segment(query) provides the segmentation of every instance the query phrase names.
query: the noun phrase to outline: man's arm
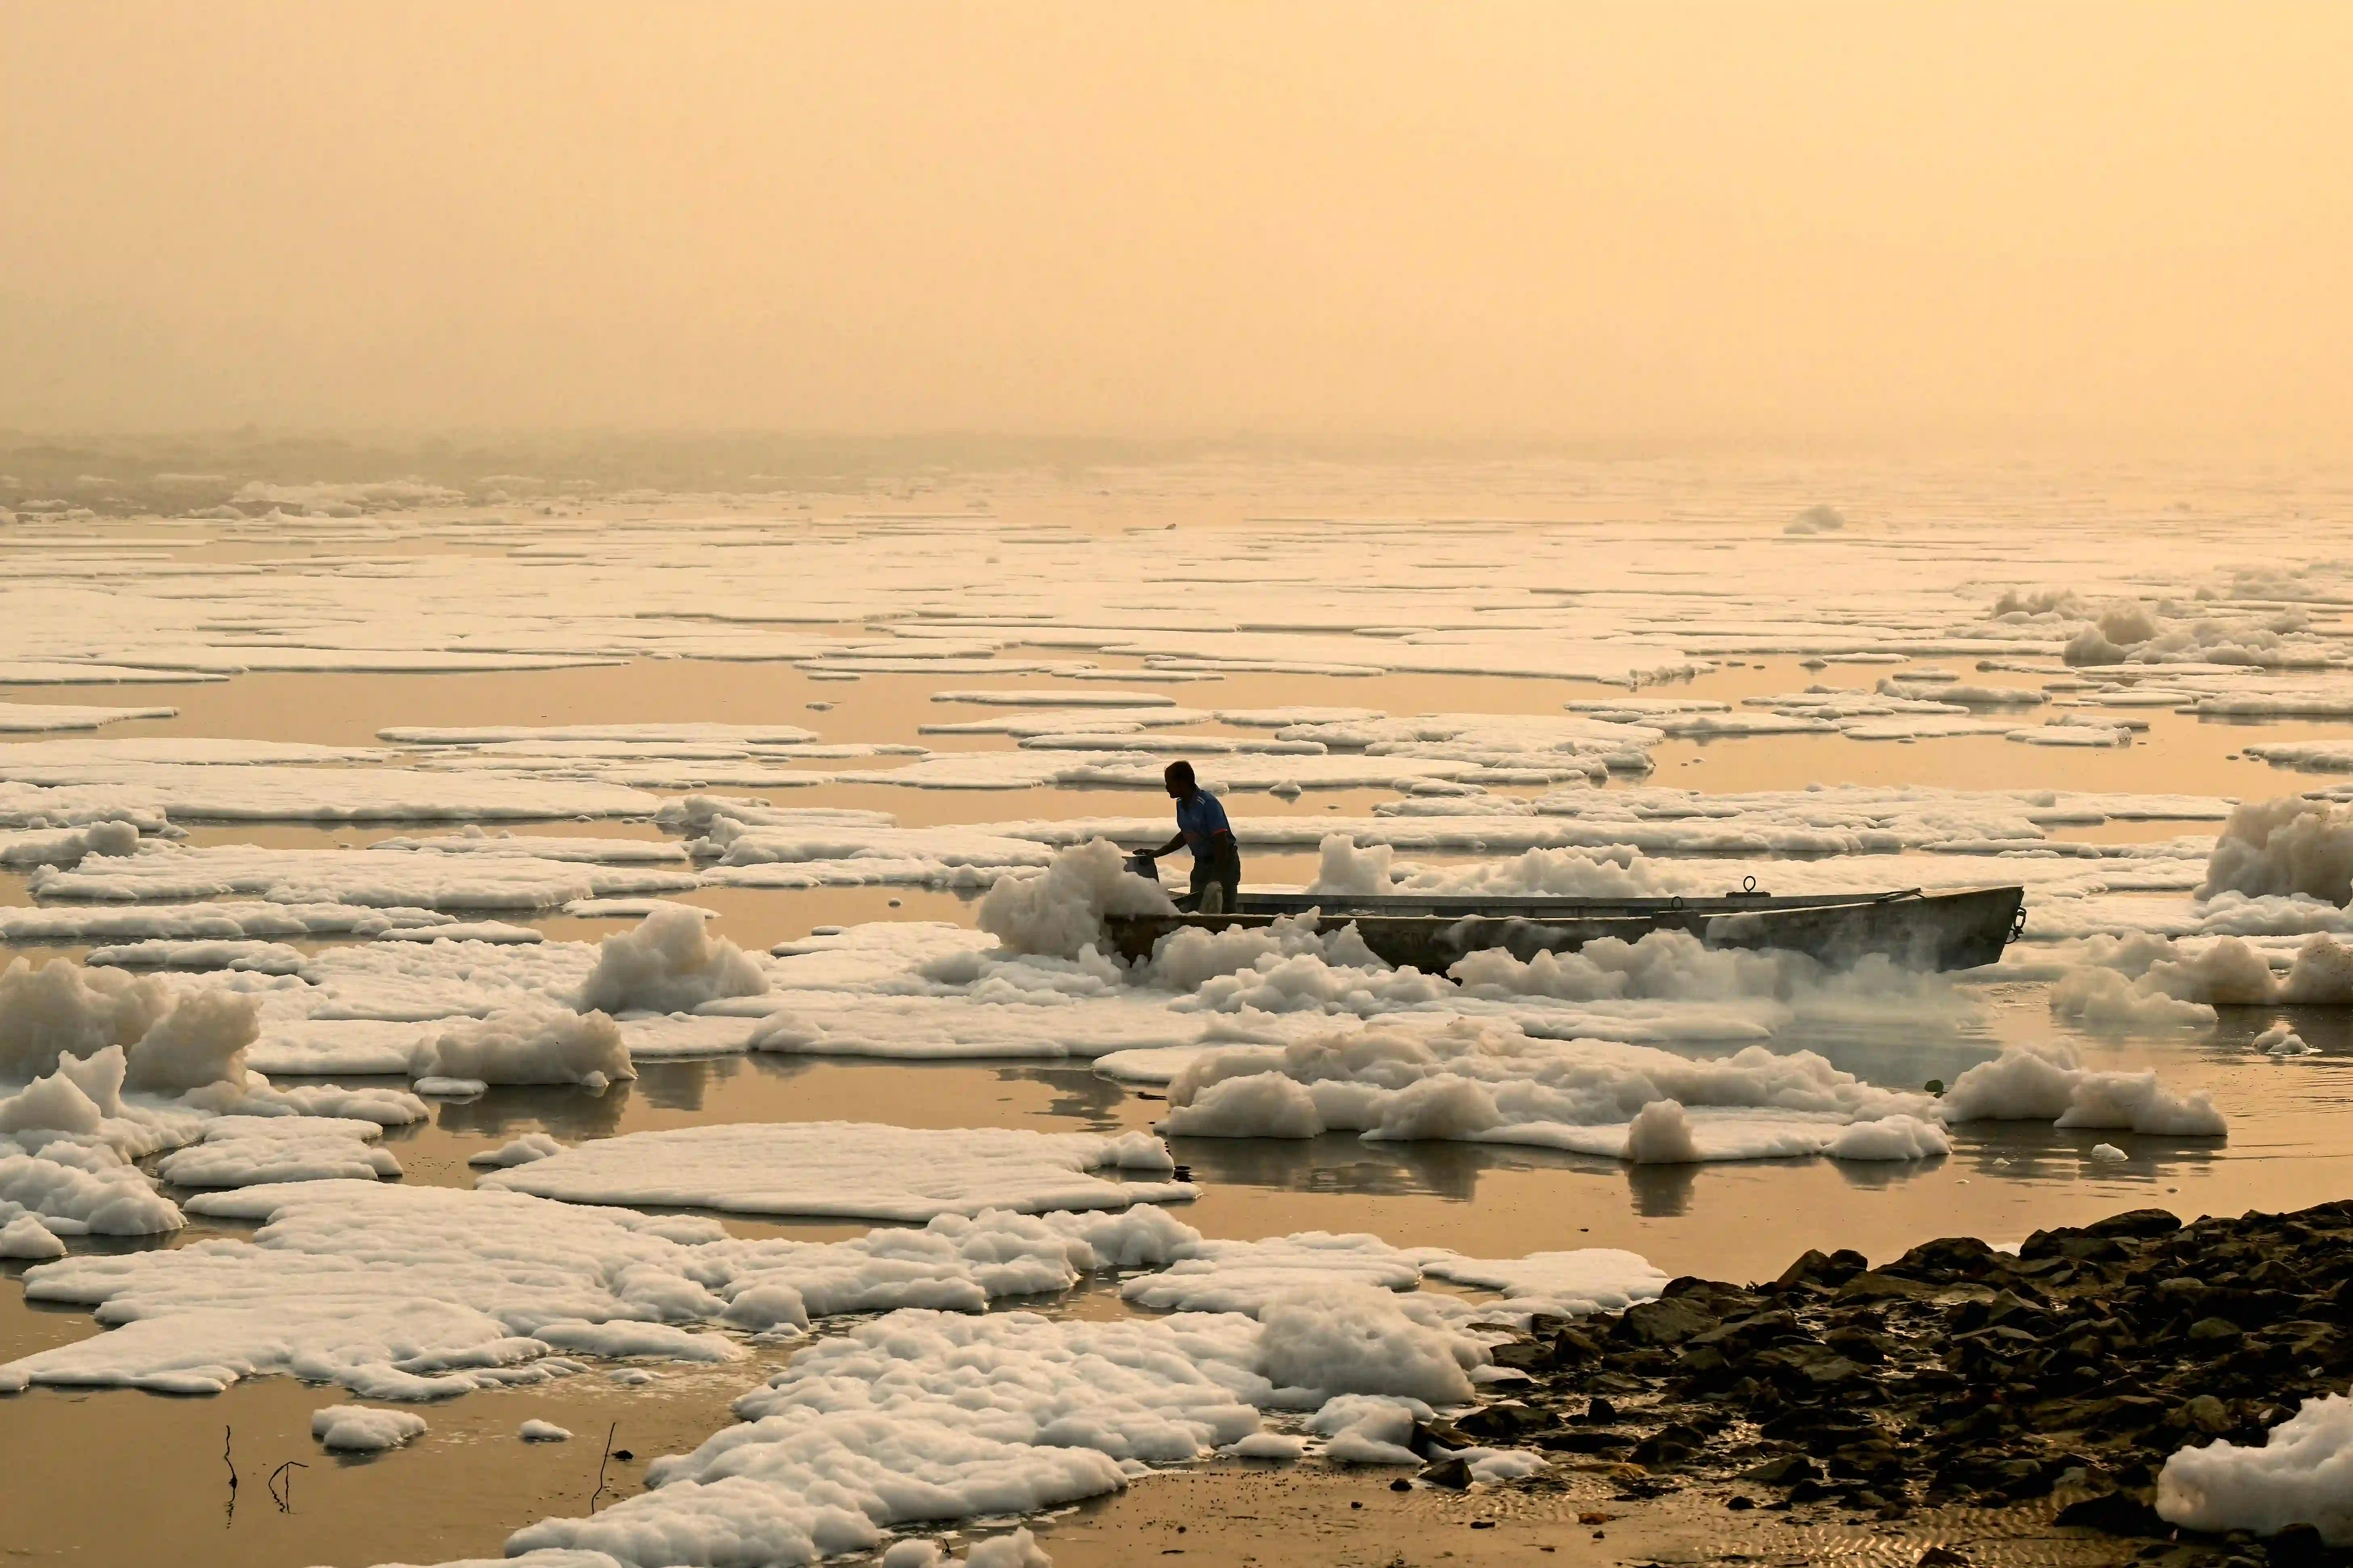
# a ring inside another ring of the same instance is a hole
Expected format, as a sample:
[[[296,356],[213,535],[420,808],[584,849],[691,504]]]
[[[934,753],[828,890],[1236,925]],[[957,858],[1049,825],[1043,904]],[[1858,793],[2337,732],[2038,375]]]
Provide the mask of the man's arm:
[[[1170,855],[1186,844],[1186,836],[1180,831],[1166,844],[1149,852],[1156,858]]]

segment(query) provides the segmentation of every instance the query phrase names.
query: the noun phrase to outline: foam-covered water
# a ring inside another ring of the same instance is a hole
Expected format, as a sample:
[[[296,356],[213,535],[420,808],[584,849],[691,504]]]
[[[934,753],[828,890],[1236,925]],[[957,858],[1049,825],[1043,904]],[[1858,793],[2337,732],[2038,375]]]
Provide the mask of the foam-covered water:
[[[778,1562],[871,1545],[919,1521],[1057,1506],[1213,1451],[1378,1460],[1403,1410],[1486,1386],[1479,1321],[1535,1299],[1579,1311],[1677,1272],[1764,1277],[1810,1246],[1885,1254],[1954,1231],[2000,1240],[2137,1204],[2225,1212],[2342,1196],[2337,1117],[2353,984],[2353,807],[2342,806],[2353,574],[2325,547],[2327,490],[2262,479],[1531,463],[1444,469],[1208,468],[988,477],[989,510],[895,517],[821,497],[688,498],[518,513],[444,488],[265,488],[211,518],[16,525],[0,614],[0,942],[17,954],[0,1045],[0,1311],[1,1458],[45,1449],[69,1426],[57,1381],[211,1389],[232,1413],[315,1374],[375,1401],[449,1394],[425,1426],[364,1412],[323,1417],[317,1441],[384,1454],[337,1488],[344,1534],[223,1532],[240,1563],[490,1553],[516,1539],[700,1563],[723,1536]],[[1185,938],[1131,972],[1092,941],[1103,910],[1159,906],[1104,847],[1166,837],[1159,767],[1182,753],[1223,794],[1254,885],[1669,893],[2023,884],[2027,939],[1988,972],[1936,978],[1642,942],[1527,964],[1490,954],[1450,978],[1390,970],[1342,930]],[[463,1540],[375,1504],[453,1445],[501,1442],[498,1474],[527,1473],[517,1423],[550,1413],[575,1437],[668,1407],[628,1371],[769,1392],[666,1426],[670,1483],[595,1523],[588,1494],[470,1491]],[[1029,1400],[985,1432],[947,1415],[973,1356]],[[1104,1228],[1137,1195],[1187,1201],[1177,1239],[1126,1246]],[[756,1423],[850,1397],[866,1417],[787,1441]],[[146,1393],[93,1394],[121,1432],[180,1430]],[[871,1226],[999,1205],[949,1240]],[[874,1479],[920,1462],[937,1493],[926,1513]],[[1151,1369],[1082,1400],[1090,1355]],[[778,1347],[806,1325],[843,1364],[836,1375]],[[1309,1310],[1293,1292],[1345,1260],[1354,1284]],[[269,1430],[319,1458],[305,1412],[271,1406]],[[69,1547],[86,1526],[47,1518],[29,1540]],[[1831,500],[1848,526],[1791,525]]]

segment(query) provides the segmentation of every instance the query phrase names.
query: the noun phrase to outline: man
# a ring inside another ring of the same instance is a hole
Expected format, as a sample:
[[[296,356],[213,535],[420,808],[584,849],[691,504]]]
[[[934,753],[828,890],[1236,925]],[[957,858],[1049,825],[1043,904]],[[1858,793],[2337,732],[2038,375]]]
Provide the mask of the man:
[[[1176,800],[1176,836],[1152,853],[1156,858],[1169,854],[1181,846],[1189,848],[1193,860],[1190,892],[1176,901],[1179,910],[1209,914],[1233,913],[1241,871],[1238,847],[1224,809],[1216,795],[1199,787],[1190,763],[1181,760],[1168,764],[1164,775],[1167,794]]]

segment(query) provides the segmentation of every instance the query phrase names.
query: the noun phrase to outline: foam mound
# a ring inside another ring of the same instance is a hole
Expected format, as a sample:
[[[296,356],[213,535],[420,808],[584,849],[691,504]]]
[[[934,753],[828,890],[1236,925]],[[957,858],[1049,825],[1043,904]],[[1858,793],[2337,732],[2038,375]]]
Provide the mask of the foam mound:
[[[581,986],[579,1005],[583,1010],[683,1012],[716,1000],[765,994],[770,984],[758,963],[730,941],[712,938],[701,911],[683,906],[667,906],[652,910],[636,930],[604,939],[596,965]]]
[[[1124,870],[1124,854],[1108,839],[1098,838],[1058,851],[1043,872],[1005,877],[995,883],[982,900],[976,923],[1012,952],[1072,959],[1103,941],[1102,919],[1106,915],[1174,914],[1175,905],[1160,886]]]
[[[2353,901],[2353,806],[2292,796],[2242,805],[2233,810],[2216,842],[2198,898],[2210,899],[2226,890],[2256,896],[2302,894],[2342,906]]]
[[[1438,1030],[1410,1030],[1387,1024],[1304,1038],[1281,1047],[1240,1046],[1204,1050],[1186,1063],[1171,1080],[1166,1131],[1173,1136],[1311,1137],[1326,1131],[1354,1130],[1368,1139],[1430,1139],[1529,1144],[1646,1163],[1779,1157],[1825,1152],[1852,1121],[1936,1116],[1929,1096],[1875,1089],[1811,1052],[1779,1054],[1755,1046],[1724,1058],[1693,1058],[1653,1047],[1588,1039],[1538,1039],[1507,1026],[1461,1018]]]
[[[637,1077],[619,1026],[603,1012],[576,1013],[553,1005],[500,1009],[482,1018],[453,1020],[416,1043],[407,1066],[416,1078],[468,1080],[484,1084],[579,1084],[600,1089],[612,1082]]]
[[[2094,1071],[2083,1068],[2073,1051],[2063,1047],[2024,1046],[2005,1050],[1997,1059],[1974,1066],[1957,1076],[1938,1104],[1947,1123],[1988,1120],[2049,1120],[2057,1128],[2120,1129],[2146,1134],[2178,1137],[2224,1137],[2228,1130],[2225,1119],[2203,1091],[2179,1096],[2163,1087],[2155,1072]]]
[[[0,1079],[36,1079],[55,1073],[62,1058],[89,1058],[112,1047],[125,1050],[129,1088],[177,1092],[216,1082],[244,1082],[243,1053],[259,1036],[259,1006],[252,998],[219,990],[176,994],[153,976],[135,976],[55,958],[37,969],[20,957],[0,971]]]
[[[2270,1430],[2260,1448],[2220,1440],[2203,1447],[2185,1447],[2168,1458],[2158,1476],[2156,1508],[2159,1517],[2184,1528],[2217,1533],[2241,1529],[2268,1537],[2296,1522],[2315,1525],[2329,1546],[2353,1546],[2353,1396],[2332,1394],[2304,1401],[2295,1415]]]

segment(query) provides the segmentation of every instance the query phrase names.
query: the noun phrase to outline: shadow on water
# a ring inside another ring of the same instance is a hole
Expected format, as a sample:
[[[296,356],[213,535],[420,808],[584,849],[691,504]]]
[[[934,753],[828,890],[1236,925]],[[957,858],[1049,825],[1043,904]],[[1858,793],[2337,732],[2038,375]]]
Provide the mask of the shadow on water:
[[[1545,1151],[1439,1141],[1366,1142],[1350,1133],[1329,1133],[1311,1139],[1245,1139],[1176,1138],[1169,1141],[1171,1151],[1198,1180],[1211,1185],[1243,1186],[1314,1195],[1428,1196],[1465,1204],[1474,1201],[1481,1175],[1491,1171],[1545,1169],[1569,1174],[1610,1175],[1625,1168],[1619,1162]]]
[[[596,1095],[575,1086],[504,1086],[470,1100],[437,1101],[432,1125],[444,1133],[499,1136],[526,1126],[538,1128],[570,1141],[611,1137],[617,1132],[643,1080],[619,1083]]]
[[[1128,1100],[1128,1087],[1094,1072],[1091,1066],[1060,1066],[1001,1068],[998,1074],[1007,1082],[1032,1082],[1048,1088],[1054,1096],[1047,1108],[1053,1116],[1072,1119],[1088,1131],[1113,1134],[1124,1129],[1118,1110]]]
[[[1624,1168],[1629,1193],[1634,1213],[1641,1217],[1679,1217],[1690,1212],[1703,1166],[1696,1164],[1628,1164]]]

